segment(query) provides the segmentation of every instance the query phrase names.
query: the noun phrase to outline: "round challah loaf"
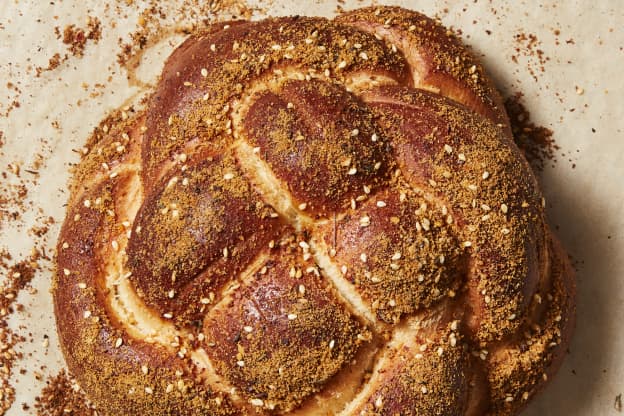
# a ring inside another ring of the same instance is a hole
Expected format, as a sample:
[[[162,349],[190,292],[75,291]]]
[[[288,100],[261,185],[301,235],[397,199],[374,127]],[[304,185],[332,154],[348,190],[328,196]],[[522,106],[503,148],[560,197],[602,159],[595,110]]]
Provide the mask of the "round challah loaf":
[[[60,342],[70,370],[101,412],[113,415],[239,415],[266,414],[313,415],[517,415],[560,364],[573,326],[574,288],[570,264],[545,223],[543,198],[529,166],[512,141],[509,123],[499,96],[482,67],[451,32],[422,14],[398,8],[379,7],[354,10],[332,19],[297,17],[219,23],[189,37],[167,60],[161,78],[144,111],[112,116],[97,129],[74,176],[67,216],[60,235],[53,292]]]

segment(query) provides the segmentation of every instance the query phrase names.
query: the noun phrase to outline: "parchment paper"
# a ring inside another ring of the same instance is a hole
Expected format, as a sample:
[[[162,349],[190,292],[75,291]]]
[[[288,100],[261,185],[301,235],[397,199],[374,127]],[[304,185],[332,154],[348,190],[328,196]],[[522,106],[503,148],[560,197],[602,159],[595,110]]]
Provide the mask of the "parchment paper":
[[[401,5],[439,16],[444,24],[462,31],[464,39],[480,54],[505,96],[520,91],[535,123],[552,128],[559,148],[555,162],[548,162],[541,176],[550,221],[574,260],[578,273],[578,316],[575,336],[561,371],[524,414],[528,416],[616,415],[615,397],[624,392],[624,338],[621,334],[624,312],[624,124],[622,71],[624,67],[624,4],[619,0],[577,1],[418,1],[377,2]],[[108,112],[144,94],[146,89],[126,79],[127,72],[116,63],[117,41],[135,29],[142,2],[5,0],[0,3],[0,87],[11,81],[21,92],[7,86],[0,99],[2,114],[15,98],[21,105],[0,118],[0,130],[6,143],[0,149],[0,167],[4,172],[10,163],[20,163],[23,169],[36,163],[37,153],[43,155],[37,183],[30,184],[21,220],[0,222],[0,246],[9,250],[17,261],[29,254],[33,245],[43,245],[51,254],[63,216],[69,165],[79,159],[73,149],[80,149],[89,133]],[[28,339],[15,347],[26,356],[17,362],[12,382],[18,394],[10,415],[29,414],[22,409],[22,402],[31,405],[44,384],[34,376],[40,372],[44,380],[64,366],[58,346],[49,290],[50,271],[40,271],[31,283],[38,292],[21,291],[19,301],[26,305],[25,311],[11,316],[11,326]],[[54,28],[74,24],[83,28],[88,15],[102,19],[102,40],[98,43],[88,41],[83,58],[71,57],[54,70],[35,76],[34,66],[46,67],[54,52],[67,53],[67,49],[54,34]],[[135,74],[142,83],[153,83],[167,55],[183,37],[174,34],[148,50]],[[339,3],[327,1],[296,2],[285,0],[261,5],[269,15],[295,14],[332,15]],[[44,215],[56,219],[43,243],[26,231]],[[366,1],[347,1],[339,5],[347,9],[372,4]],[[18,180],[10,173],[0,180],[7,183]],[[521,34],[535,34],[534,44],[524,38]],[[128,12],[125,17],[113,11],[117,6]],[[44,347],[44,335],[49,337],[49,347]],[[261,18],[264,13],[256,12],[253,18]]]

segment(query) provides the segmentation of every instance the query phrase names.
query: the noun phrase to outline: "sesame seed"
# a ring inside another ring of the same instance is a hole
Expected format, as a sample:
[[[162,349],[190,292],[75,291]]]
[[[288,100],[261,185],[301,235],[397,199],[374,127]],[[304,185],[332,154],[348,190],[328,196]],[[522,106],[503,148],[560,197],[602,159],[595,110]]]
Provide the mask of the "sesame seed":
[[[66,242],[65,241],[62,245],[62,248],[65,249],[69,248],[69,244]]]
[[[445,152],[449,154],[451,154],[453,150],[453,149],[450,145],[446,144],[445,143],[444,148]]]
[[[119,348],[123,343],[123,339],[122,338],[118,338],[115,343],[115,348]]]
[[[145,390],[146,394],[150,394],[150,396],[153,392],[153,389],[150,387],[145,387]]]
[[[291,313],[292,314],[288,314],[287,317],[290,320],[294,320],[298,318],[297,314]]]
[[[65,268],[64,270],[63,268],[63,272],[65,276],[69,276],[71,274],[70,270]]]
[[[463,153],[459,153],[461,154],[458,154],[458,158],[460,161],[464,161],[465,163],[466,159],[466,157]]]
[[[374,143],[375,142],[378,140],[378,135],[375,133],[373,133],[371,137],[371,139]]]
[[[380,395],[375,401],[374,404],[375,408],[379,409],[380,408],[383,406],[383,399]]]
[[[511,321],[516,319],[516,314],[513,313],[508,316],[508,320],[510,320]]]
[[[119,249],[119,245],[117,241],[115,240],[114,239],[111,243],[111,245],[114,251],[118,251]]]
[[[245,332],[250,333],[254,330],[253,329],[251,326],[244,326],[243,328]]]
[[[91,201],[89,199],[85,199],[83,203],[83,205],[87,208],[89,208],[91,205]]]
[[[376,206],[381,208],[386,207],[386,203],[383,201],[377,201],[376,204]]]
[[[396,269],[397,271],[400,267],[401,266],[395,263],[391,263],[390,266],[391,269],[396,271]]]
[[[399,252],[395,252],[392,256],[391,259],[394,261],[399,260],[402,256],[403,255]]]
[[[506,402],[513,402],[514,398],[511,396],[506,396],[505,401]]]
[[[331,339],[333,340],[330,340],[329,344],[328,344],[330,349],[333,349],[335,345],[335,340]]]
[[[464,241],[462,244],[463,247],[470,247],[472,246],[472,242],[470,241]]]
[[[300,247],[305,250],[309,250],[310,249],[310,245],[306,242],[304,241],[300,241],[299,244]]]
[[[87,310],[83,312],[83,318],[87,319],[87,318],[91,317],[91,311]]]
[[[177,176],[173,176],[168,182],[167,187],[168,188],[175,185],[178,181],[178,177]]]
[[[423,218],[420,222],[421,225],[424,230],[427,231],[430,229],[430,223],[429,219],[425,218]]]
[[[226,180],[230,180],[234,178],[234,174],[232,173],[228,173],[224,174],[223,178]]]
[[[282,49],[281,45],[277,44],[275,44],[271,46],[272,50],[278,51]]]
[[[366,53],[362,51],[362,52],[359,53],[359,57],[364,60],[368,60],[369,59],[367,53]]]
[[[173,318],[173,314],[169,312],[168,313],[164,313],[163,316],[166,319],[171,319]]]
[[[529,393],[525,391],[524,393],[523,391],[522,398],[524,400],[528,400],[529,396]]]
[[[408,31],[414,31],[416,30],[416,26],[414,25],[410,25],[408,29]]]
[[[146,365],[142,365],[141,369],[143,374],[146,375],[148,374],[149,370],[147,366]]]
[[[344,61],[341,61],[338,65],[338,69],[344,69],[347,65],[346,61],[342,60]]]
[[[370,225],[370,217],[366,216],[364,216],[360,218],[359,223],[361,227],[365,227]]]
[[[363,185],[363,190],[365,194],[370,194],[371,190],[370,186],[366,185]]]
[[[365,263],[367,262],[367,255],[365,253],[361,253],[360,256],[360,260]]]
[[[444,264],[445,260],[445,256],[442,254],[441,254],[438,259],[440,264]]]
[[[347,271],[347,267],[348,266],[345,265],[341,266],[341,271],[343,275],[346,275]]]
[[[355,175],[357,173],[357,169],[355,167],[351,167],[353,168],[350,168],[348,172],[347,171],[348,175]]]
[[[173,384],[169,383],[166,387],[166,393],[170,393],[173,392],[174,387]]]
[[[203,77],[207,77],[208,76],[208,72],[206,68],[202,68],[200,72],[201,72],[201,74]]]
[[[443,355],[444,349],[442,347],[438,347],[437,352],[438,355],[441,356]]]
[[[262,399],[256,398],[254,398],[250,400],[250,402],[253,406],[260,407],[264,405],[264,403]]]
[[[359,130],[357,129],[353,129],[351,132],[351,136],[354,137],[358,135],[359,135]]]
[[[172,299],[173,298],[175,297],[175,292],[172,288],[172,290],[168,291],[168,297]]]
[[[427,387],[423,386],[421,387],[421,391],[423,394],[427,394],[428,390]]]
[[[508,207],[505,203],[501,204],[500,208],[502,213],[506,214],[508,211]]]
[[[298,288],[299,293],[302,295],[304,295],[306,291],[305,286],[302,284],[300,284]]]
[[[510,233],[510,230],[507,228],[502,228],[501,231],[502,234],[506,235]]]
[[[86,289],[87,285],[85,284],[87,283],[81,282],[76,285],[81,289]]]
[[[244,361],[240,360],[235,363],[240,367],[244,367],[245,365]]]
[[[305,210],[307,207],[307,203],[302,203],[298,205],[298,208],[301,210]]]
[[[484,171],[482,175],[482,179],[485,180],[489,178],[490,174],[488,171]]]

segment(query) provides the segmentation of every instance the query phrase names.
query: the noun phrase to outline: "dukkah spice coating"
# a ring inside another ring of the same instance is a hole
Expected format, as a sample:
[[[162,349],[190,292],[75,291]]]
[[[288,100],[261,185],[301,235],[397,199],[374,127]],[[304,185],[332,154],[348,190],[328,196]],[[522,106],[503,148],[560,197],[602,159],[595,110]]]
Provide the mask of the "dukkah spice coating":
[[[108,118],[89,140],[87,153],[76,170],[67,217],[60,236],[53,294],[60,341],[70,369],[101,413],[158,415],[313,414],[516,415],[558,366],[572,331],[574,287],[569,263],[545,222],[543,199],[531,170],[514,143],[501,99],[482,68],[450,31],[423,15],[396,7],[358,9],[332,19],[293,17],[216,24],[186,40],[168,59],[161,79],[145,110]]]

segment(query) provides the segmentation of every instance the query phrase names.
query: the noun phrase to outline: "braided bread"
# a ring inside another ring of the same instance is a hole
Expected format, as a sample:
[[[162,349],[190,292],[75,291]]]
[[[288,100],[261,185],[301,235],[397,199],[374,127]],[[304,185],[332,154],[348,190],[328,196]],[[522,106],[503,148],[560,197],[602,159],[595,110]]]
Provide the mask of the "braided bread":
[[[574,287],[570,263],[547,227],[540,190],[529,166],[511,139],[511,130],[500,97],[482,67],[451,32],[420,13],[381,6],[344,13],[333,19],[298,17],[219,23],[189,37],[167,60],[161,78],[144,111],[112,117],[93,133],[88,152],[76,170],[67,215],[59,240],[53,296],[60,340],[69,368],[101,412],[117,415],[201,415],[286,414],[295,415],[516,415],[559,365],[573,327]]]

